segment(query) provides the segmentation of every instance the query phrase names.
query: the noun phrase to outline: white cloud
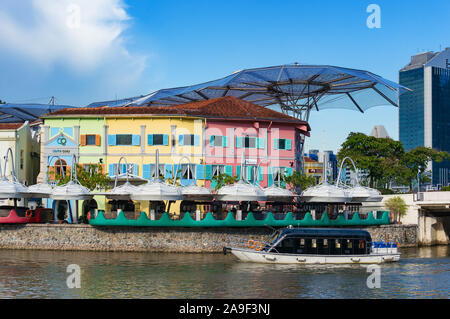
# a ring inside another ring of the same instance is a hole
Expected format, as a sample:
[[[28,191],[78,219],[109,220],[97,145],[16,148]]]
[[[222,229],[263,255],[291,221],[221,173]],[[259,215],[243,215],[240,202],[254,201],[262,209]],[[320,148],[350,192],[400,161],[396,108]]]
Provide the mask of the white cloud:
[[[0,47],[15,55],[19,55],[36,64],[47,68],[58,65],[62,65],[81,73],[90,72],[110,66],[119,65],[122,71],[130,68],[127,80],[138,77],[145,68],[147,57],[131,53],[126,47],[123,34],[131,17],[127,14],[125,3],[121,0],[32,0],[10,1],[6,0],[6,4],[0,7]]]

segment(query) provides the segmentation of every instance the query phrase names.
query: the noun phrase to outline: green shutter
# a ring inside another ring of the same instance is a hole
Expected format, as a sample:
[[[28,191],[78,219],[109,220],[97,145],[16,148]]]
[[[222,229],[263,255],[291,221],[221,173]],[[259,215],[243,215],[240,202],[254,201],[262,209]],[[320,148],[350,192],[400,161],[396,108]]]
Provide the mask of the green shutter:
[[[290,139],[286,139],[285,146],[285,150],[291,150],[291,141]]]
[[[241,166],[239,165],[237,166],[236,167],[236,175],[239,179],[241,175]]]
[[[265,147],[265,142],[264,138],[257,138],[257,148],[260,149],[264,149]]]
[[[243,146],[243,138],[241,137],[236,137],[236,148],[242,148]]]
[[[226,165],[224,169],[225,174],[230,175],[228,176],[233,176],[233,166],[229,165]]]
[[[273,149],[278,150],[279,148],[279,139],[274,139],[273,142]]]
[[[212,178],[212,165],[205,165],[205,177],[204,175],[205,180],[211,180]]]
[[[228,137],[224,136],[222,136],[223,142],[223,147],[228,147]]]
[[[263,172],[263,168],[261,165],[258,169],[258,180],[261,185],[263,181],[264,179]]]
[[[269,187],[273,185],[273,172],[272,167],[268,167],[268,185]]]
[[[211,147],[214,147],[214,142],[215,136],[213,135],[211,135],[209,139],[209,143]]]

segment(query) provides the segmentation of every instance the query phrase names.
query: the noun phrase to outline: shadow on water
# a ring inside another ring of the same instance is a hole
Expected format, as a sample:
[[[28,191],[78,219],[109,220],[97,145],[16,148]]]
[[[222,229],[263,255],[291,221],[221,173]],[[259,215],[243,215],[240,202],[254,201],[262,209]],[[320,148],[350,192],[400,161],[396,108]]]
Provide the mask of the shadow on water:
[[[448,246],[422,248],[401,248],[402,258],[398,263],[385,264],[381,265],[381,288],[369,289],[367,285],[368,272],[366,266],[356,265],[297,265],[258,264],[238,262],[232,255],[210,254],[179,254],[45,251],[17,250],[0,250],[0,298],[254,298],[448,298],[450,290],[450,250]],[[67,268],[69,264],[78,264],[81,270],[81,289],[69,289],[66,284]]]

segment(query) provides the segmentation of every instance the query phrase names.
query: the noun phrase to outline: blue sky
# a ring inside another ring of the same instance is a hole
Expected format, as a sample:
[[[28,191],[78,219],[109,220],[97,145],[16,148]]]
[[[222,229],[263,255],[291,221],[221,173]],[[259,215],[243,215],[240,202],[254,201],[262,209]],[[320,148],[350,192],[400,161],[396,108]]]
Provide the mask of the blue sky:
[[[393,81],[398,81],[398,70],[409,62],[410,56],[425,50],[437,51],[449,46],[450,0],[411,1],[384,1],[264,1],[217,1],[59,0],[2,0],[0,11],[0,99],[10,102],[28,102],[45,103],[54,95],[60,104],[83,105],[96,101],[146,94],[158,89],[198,83],[220,78],[240,69],[284,64],[296,62],[308,64],[327,64],[368,70]],[[312,134],[305,148],[337,149],[351,130],[369,134],[374,125],[384,125],[391,137],[398,139],[398,110],[390,105],[371,108],[364,114],[347,110],[325,110],[311,115]],[[381,8],[381,28],[368,29],[366,22],[369,15],[365,10],[372,2]]]

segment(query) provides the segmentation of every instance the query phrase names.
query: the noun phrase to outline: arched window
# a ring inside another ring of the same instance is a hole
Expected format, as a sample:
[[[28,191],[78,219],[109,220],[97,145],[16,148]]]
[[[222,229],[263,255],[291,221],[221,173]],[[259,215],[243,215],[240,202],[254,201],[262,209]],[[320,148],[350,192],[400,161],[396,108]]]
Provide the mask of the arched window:
[[[67,168],[67,163],[66,161],[62,159],[58,159],[55,163],[55,174],[58,175],[62,176],[66,176]]]

